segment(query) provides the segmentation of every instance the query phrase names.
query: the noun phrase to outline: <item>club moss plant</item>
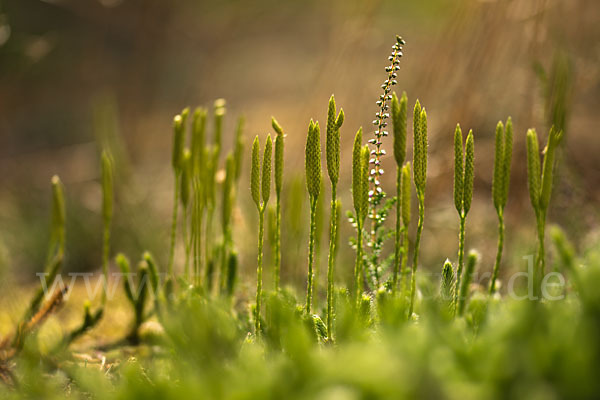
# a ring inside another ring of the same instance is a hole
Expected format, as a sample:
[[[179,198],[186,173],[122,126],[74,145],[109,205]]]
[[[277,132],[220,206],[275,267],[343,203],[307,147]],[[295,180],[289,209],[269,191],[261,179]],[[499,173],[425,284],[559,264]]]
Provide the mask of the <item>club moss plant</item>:
[[[394,145],[394,156],[396,163],[396,172],[397,176],[396,189],[396,216],[395,241],[394,266],[392,284],[392,292],[395,293],[398,286],[398,277],[404,272],[401,268],[403,253],[403,235],[407,230],[407,226],[402,223],[402,202],[403,198],[402,187],[402,169],[406,155],[407,121],[407,97],[404,91],[399,102],[395,91],[392,95],[392,114]]]
[[[368,146],[363,147],[362,142],[363,131],[361,126],[357,132],[354,139],[352,163],[352,189],[353,203],[355,214],[355,221],[357,233],[356,240],[356,258],[354,272],[354,283],[355,287],[354,296],[356,304],[359,304],[363,291],[363,235],[364,225],[368,212],[368,196],[369,184],[368,180],[369,168],[369,153]]]
[[[534,265],[534,294],[539,297],[541,281],[545,273],[545,250],[544,246],[546,217],[551,195],[554,176],[555,152],[562,138],[563,132],[551,127],[546,147],[544,151],[543,164],[540,168],[539,144],[537,134],[534,128],[527,131],[527,160],[528,184],[531,203],[535,213],[538,238],[538,247]]]
[[[427,149],[428,145],[427,134],[427,115],[425,109],[421,107],[418,99],[414,107],[413,118],[413,178],[417,194],[419,214],[418,219],[417,231],[414,248],[411,278],[410,295],[408,314],[408,319],[412,318],[416,288],[416,276],[418,261],[420,243],[424,220],[424,207],[427,169]]]
[[[460,127],[457,123],[454,136],[454,150],[455,154],[454,163],[454,199],[455,207],[459,215],[460,222],[459,235],[458,260],[455,293],[455,310],[458,310],[462,300],[458,297],[462,295],[461,284],[464,262],[465,228],[466,218],[471,205],[473,194],[474,166],[474,138],[471,130],[467,136],[465,148],[463,152],[463,145],[462,132]]]
[[[175,183],[173,208],[171,230],[171,236],[169,252],[168,273],[171,279],[174,279],[174,262],[177,232],[178,212],[181,178],[183,167],[183,157],[185,142],[185,130],[187,118],[190,110],[186,108],[178,115],[174,116],[173,127],[174,134],[173,137],[172,162],[172,166],[174,173]]]
[[[339,180],[340,160],[340,129],[344,120],[344,114],[343,109],[337,114],[334,96],[332,95],[329,101],[326,134],[326,163],[331,185],[330,226],[330,237],[328,261],[327,296],[327,333],[329,341],[333,341],[333,308],[335,256],[335,251],[337,211],[337,185]]]
[[[492,190],[493,203],[498,217],[498,237],[497,252],[489,287],[489,292],[491,296],[496,290],[496,282],[501,262],[504,242],[504,209],[507,203],[509,187],[512,155],[513,137],[512,121],[510,116],[506,122],[505,128],[500,120],[496,126],[495,139],[495,151]]]
[[[368,260],[368,267],[372,283],[377,289],[381,283],[382,267],[380,258],[386,236],[383,228],[388,211],[392,203],[382,203],[386,196],[381,186],[381,178],[384,172],[381,164],[382,158],[386,153],[382,146],[384,137],[388,136],[387,124],[389,106],[388,102],[392,101],[391,86],[396,85],[397,72],[400,68],[400,59],[403,55],[402,47],[406,43],[400,36],[396,36],[396,41],[392,47],[392,52],[388,58],[390,63],[385,69],[388,75],[386,79],[381,86],[383,92],[376,103],[379,108],[372,123],[376,128],[374,132],[374,137],[367,142],[375,147],[371,151],[370,163],[371,167],[369,178],[370,185],[369,200],[369,214],[372,224],[368,246],[371,250],[371,254]]]
[[[262,173],[259,155],[259,140],[257,135],[254,141],[252,149],[251,176],[251,192],[253,200],[257,208],[259,215],[258,250],[257,280],[256,301],[254,320],[255,326],[255,335],[260,336],[261,305],[262,293],[263,255],[264,216],[270,195],[270,188],[272,156],[272,142],[271,135],[268,133],[263,154],[262,165]]]
[[[207,113],[204,108],[198,107],[194,112],[193,116],[191,146],[192,168],[192,180],[193,206],[191,220],[191,228],[193,255],[193,282],[198,286],[200,286],[202,251],[202,234],[203,218],[206,204],[205,200],[205,183],[206,169],[204,164],[206,160],[205,138],[206,134],[206,121]]]
[[[273,116],[271,122],[276,135],[275,142],[274,174],[276,201],[275,221],[274,244],[274,284],[275,292],[279,290],[280,281],[281,259],[281,194],[283,183],[284,153],[284,132],[282,128],[275,118]]]
[[[308,316],[312,314],[313,281],[314,276],[316,215],[317,202],[320,194],[321,184],[322,179],[321,164],[320,128],[318,122],[315,123],[311,118],[309,125],[305,150],[305,159],[306,181],[310,204],[310,227],[308,251],[308,267],[307,290],[305,312]]]

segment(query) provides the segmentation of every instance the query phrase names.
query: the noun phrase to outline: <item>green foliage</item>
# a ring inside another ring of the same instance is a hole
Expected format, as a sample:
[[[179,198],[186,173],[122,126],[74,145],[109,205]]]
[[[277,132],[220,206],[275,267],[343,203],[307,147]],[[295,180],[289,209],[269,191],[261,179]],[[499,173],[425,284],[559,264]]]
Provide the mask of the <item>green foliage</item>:
[[[457,124],[454,136],[454,185],[453,189],[454,195],[454,201],[455,207],[460,216],[462,214],[463,209],[464,175],[464,162],[463,139],[462,132],[459,124]]]
[[[362,126],[357,132],[354,139],[352,158],[352,187],[353,203],[354,209],[357,219],[358,226],[361,228],[368,211],[363,209],[363,200],[364,196],[368,196],[368,192],[364,194],[362,181],[364,172],[361,155],[362,149]]]
[[[320,192],[322,175],[321,170],[320,130],[319,123],[314,123],[311,119],[309,126],[305,150],[306,183],[309,194],[310,197],[317,198]]]
[[[531,203],[534,209],[536,217],[538,236],[538,249],[535,261],[535,269],[534,288],[536,295],[539,294],[541,279],[545,272],[545,251],[544,247],[546,214],[549,205],[554,177],[555,159],[556,148],[560,143],[563,133],[552,127],[549,134],[547,144],[544,151],[544,155],[542,167],[540,167],[539,148],[537,135],[535,129],[529,129],[527,133],[527,152],[528,174],[528,183]]]
[[[268,133],[263,154],[262,170],[261,179],[261,184],[263,208],[270,198],[271,186],[272,159],[272,153],[273,149],[271,136]]]
[[[191,150],[192,162],[194,175],[198,175],[203,172],[202,170],[204,166],[205,156],[206,126],[207,110],[198,106],[194,112],[192,118]]]
[[[336,118],[336,106],[334,96],[332,95],[329,101],[326,134],[326,160],[327,168],[331,183],[334,188],[337,184],[339,179],[340,159],[340,129],[344,119],[344,113],[342,108]]]
[[[259,154],[260,148],[258,134],[254,139],[252,147],[251,166],[251,192],[252,198],[258,209],[260,209],[261,205],[260,200],[260,161]]]
[[[187,118],[189,111],[186,107],[181,114],[175,116],[173,122],[173,129],[174,133],[173,137],[172,158],[172,164],[173,170],[177,172],[181,170],[182,166],[182,161],[185,144],[185,131]]]
[[[342,108],[336,118],[336,106],[333,94],[329,100],[328,113],[326,135],[326,160],[327,168],[331,183],[331,187],[332,197],[330,211],[330,239],[328,260],[327,297],[327,333],[329,341],[333,341],[333,300],[336,241],[336,237],[337,233],[336,229],[337,213],[337,193],[336,189],[339,178],[340,162],[340,129],[344,120],[344,113]]]
[[[507,204],[510,176],[512,155],[513,135],[512,121],[509,116],[505,128],[500,120],[496,128],[495,141],[495,151],[492,190],[493,203],[497,213],[499,223],[498,248],[489,288],[489,294],[495,293],[495,286],[502,257],[504,238],[504,208]]]
[[[464,278],[459,289],[458,301],[457,314],[462,316],[463,315],[469,294],[469,288],[471,284],[474,271],[477,263],[479,259],[479,254],[473,250],[469,252],[467,259],[466,266],[464,273]]]
[[[412,318],[414,306],[416,290],[416,273],[418,265],[418,261],[420,242],[424,221],[424,210],[425,192],[427,168],[427,146],[428,141],[427,136],[427,115],[425,109],[421,107],[418,99],[414,107],[413,120],[413,178],[417,193],[419,215],[413,255],[410,295],[410,299],[408,311],[408,319]]]
[[[406,157],[407,124],[407,103],[408,101],[406,92],[403,92],[399,102],[395,91],[392,95],[392,116],[394,140],[394,156],[396,161],[396,165],[400,167],[402,166]]]
[[[532,205],[536,211],[539,207],[540,189],[540,176],[541,172],[539,154],[539,143],[535,129],[529,129],[527,132],[527,171],[530,200]]]
[[[474,137],[471,129],[468,134],[465,147],[463,153],[462,132],[458,124],[454,134],[455,157],[454,198],[455,206],[459,214],[460,221],[457,274],[454,293],[455,295],[455,313],[461,308],[459,294],[462,289],[461,284],[464,260],[465,230],[465,224],[467,215],[470,209],[473,193],[474,167]]]
[[[305,150],[305,159],[306,183],[310,199],[310,223],[309,244],[308,267],[307,290],[305,312],[309,316],[312,312],[313,282],[314,276],[316,221],[317,204],[321,188],[321,180],[322,178],[321,169],[320,130],[318,121],[315,124],[311,118],[309,125]]]
[[[275,158],[274,163],[275,173],[274,178],[275,182],[276,200],[276,213],[274,247],[274,286],[276,291],[279,290],[281,262],[281,194],[283,183],[284,153],[284,134],[283,130],[277,121],[272,116],[272,126],[276,133],[275,146]]]
[[[402,198],[401,202],[402,206],[401,214],[402,214],[403,225],[408,228],[411,218],[411,190],[410,192],[411,184],[411,163],[407,163],[402,167],[401,176],[402,194]]]
[[[443,301],[447,303],[448,305],[452,303],[453,297],[453,288],[454,274],[452,264],[448,258],[443,264],[440,291],[440,295]]]

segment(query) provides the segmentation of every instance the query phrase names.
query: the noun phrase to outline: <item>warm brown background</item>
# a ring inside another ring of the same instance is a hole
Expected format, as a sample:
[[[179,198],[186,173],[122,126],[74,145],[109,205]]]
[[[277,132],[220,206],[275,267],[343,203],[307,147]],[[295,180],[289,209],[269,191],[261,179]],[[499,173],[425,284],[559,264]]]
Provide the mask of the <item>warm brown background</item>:
[[[328,97],[333,93],[344,111],[341,196],[344,210],[350,209],[349,170],[351,141],[359,125],[369,129],[394,34],[401,34],[407,41],[396,91],[407,90],[411,108],[417,96],[429,112],[430,150],[423,262],[430,269],[436,271],[446,257],[455,258],[458,219],[452,204],[452,134],[456,123],[476,133],[476,202],[468,220],[467,247],[477,247],[483,254],[482,271],[490,270],[495,251],[496,225],[490,195],[493,154],[491,140],[497,121],[512,115],[515,128],[513,178],[507,213],[507,263],[512,269],[525,268],[521,258],[534,249],[533,220],[526,188],[524,133],[534,126],[544,141],[549,127],[542,87],[534,66],[552,71],[553,60],[563,60],[569,76],[567,132],[558,187],[550,219],[564,226],[583,248],[597,224],[600,180],[599,141],[597,135],[600,101],[600,3],[596,0],[538,0],[332,1],[52,0],[12,0],[0,2],[0,265],[9,266],[25,280],[41,268],[47,241],[50,177],[56,173],[62,177],[68,193],[68,270],[96,269],[100,259],[100,231],[98,168],[99,140],[121,141],[123,150],[113,239],[113,251],[127,251],[134,260],[143,249],[150,249],[165,263],[171,205],[172,177],[169,168],[172,116],[188,105],[210,105],[219,96],[227,99],[226,145],[230,143],[236,116],[243,113],[247,121],[247,144],[255,134],[265,135],[270,129],[270,117],[274,114],[287,132],[286,173],[289,182],[303,173],[303,146],[309,118],[325,120]],[[254,232],[255,214],[248,204],[247,177],[240,184],[240,211],[235,222],[243,270],[250,273],[254,267]],[[295,243],[284,258],[284,280],[304,276],[306,244]],[[345,245],[352,228],[344,220],[339,279],[347,276],[352,253]],[[386,188],[393,193],[394,169],[388,162]]]

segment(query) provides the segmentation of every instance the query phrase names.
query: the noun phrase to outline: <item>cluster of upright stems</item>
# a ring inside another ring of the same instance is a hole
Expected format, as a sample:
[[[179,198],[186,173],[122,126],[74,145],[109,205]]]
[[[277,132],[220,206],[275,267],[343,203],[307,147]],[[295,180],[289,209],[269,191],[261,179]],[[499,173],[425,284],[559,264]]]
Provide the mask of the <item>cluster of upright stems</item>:
[[[404,40],[397,36],[386,70],[387,74],[377,105],[374,136],[364,146],[362,127],[355,134],[352,155],[352,191],[354,214],[351,219],[356,228],[356,257],[352,292],[359,313],[367,315],[372,293],[387,290],[403,302],[408,320],[413,318],[421,236],[423,232],[428,149],[427,114],[417,99],[413,112],[413,162],[406,161],[408,100],[405,92],[400,98],[390,89],[395,84]],[[217,179],[221,158],[225,102],[218,99],[214,105],[214,136],[211,144],[206,140],[207,109],[196,108],[188,128],[189,108],[174,117],[172,164],[175,180],[173,212],[166,285],[161,288],[157,263],[149,252],[144,253],[137,267],[137,290],[130,279],[125,279],[123,288],[134,312],[134,322],[126,340],[137,344],[139,327],[151,315],[162,316],[163,301],[168,303],[176,288],[175,255],[178,227],[181,223],[184,253],[183,280],[207,295],[216,292],[228,297],[233,295],[237,271],[237,252],[234,245],[232,223],[243,154],[243,119],[239,119],[235,132],[234,148],[224,159],[224,179]],[[310,120],[305,149],[306,185],[310,202],[310,226],[308,250],[308,273],[304,315],[313,319],[327,342],[335,340],[335,267],[339,234],[337,229],[341,207],[337,191],[341,166],[340,141],[345,112],[338,112],[333,94],[329,101],[326,131],[326,165],[331,187],[326,323],[312,315],[316,265],[317,207],[322,190],[321,137],[319,122]],[[274,253],[273,286],[276,292],[280,292],[281,256],[281,204],[284,158],[284,130],[273,117],[270,124],[275,132],[274,149],[271,134],[267,135],[261,159],[259,137],[254,138],[251,155],[250,189],[258,214],[258,240],[256,301],[252,315],[256,337],[261,336],[261,312],[263,277],[264,218],[270,197],[273,174],[276,199],[273,243]],[[479,257],[477,252],[471,250],[465,263],[465,227],[473,196],[474,174],[474,135],[470,130],[464,143],[461,129],[458,124],[454,132],[454,203],[460,222],[457,267],[448,260],[443,264],[440,295],[453,315],[462,316],[466,307],[473,275]],[[545,268],[544,232],[554,177],[556,150],[564,134],[552,126],[541,165],[538,138],[534,129],[527,131],[527,169],[530,200],[535,212],[538,235],[534,282],[537,295]],[[507,203],[512,153],[513,129],[510,117],[505,125],[500,121],[496,128],[492,196],[498,219],[498,249],[489,286],[489,295],[496,293],[504,241],[504,210]],[[64,347],[97,324],[105,311],[110,251],[110,233],[113,216],[114,178],[113,160],[108,150],[101,153],[102,219],[103,223],[102,250],[103,293],[100,306],[92,313],[90,303],[85,303],[83,323],[64,338],[60,348]],[[44,276],[46,288],[54,282],[64,261],[66,213],[62,182],[55,175],[52,179],[52,217],[50,241]],[[396,196],[386,202],[381,180],[383,173],[382,162],[386,153],[383,147],[390,107],[393,127],[393,148],[396,167]],[[394,253],[391,258],[391,271],[383,282],[386,261],[380,258],[387,234],[384,225],[389,209],[395,203]],[[408,264],[411,213],[411,176],[414,184],[418,206],[418,218],[410,268]],[[21,323],[24,327],[41,311],[44,293],[41,287],[32,300]],[[130,274],[132,269],[128,257],[118,253],[115,263],[125,275]],[[217,211],[221,211],[221,241],[215,244],[213,220]],[[154,292],[154,309],[147,310],[148,290]],[[369,230],[364,226],[368,216],[372,222]],[[189,129],[191,133],[188,148],[186,134]],[[23,338],[17,335],[14,343],[20,343]],[[218,187],[222,197],[217,201]],[[180,205],[184,216],[178,215]]]

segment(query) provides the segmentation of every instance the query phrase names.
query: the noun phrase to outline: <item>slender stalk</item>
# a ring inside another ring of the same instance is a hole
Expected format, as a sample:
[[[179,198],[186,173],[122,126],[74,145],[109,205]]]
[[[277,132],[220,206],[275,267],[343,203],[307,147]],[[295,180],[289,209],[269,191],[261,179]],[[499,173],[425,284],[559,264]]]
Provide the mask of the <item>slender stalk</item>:
[[[107,284],[108,274],[108,267],[110,255],[110,224],[105,222],[103,232],[103,256],[102,265],[103,277],[104,283],[103,281],[102,304],[105,305],[107,298],[107,288],[108,282]]]
[[[456,312],[458,308],[461,284],[461,279],[464,266],[464,253],[465,233],[465,229],[466,215],[462,214],[460,216],[459,243],[458,254],[458,260],[457,275],[455,283],[455,290],[454,307]]]
[[[178,217],[179,196],[181,180],[181,174],[178,170],[175,173],[175,186],[174,203],[173,208],[171,229],[170,248],[169,255],[168,272],[172,279],[174,277],[174,259],[176,240],[177,223]]]
[[[363,290],[362,268],[363,262],[362,258],[363,256],[363,224],[361,221],[357,221],[357,245],[355,267],[355,299],[358,307],[360,303],[361,297]]]
[[[189,269],[190,250],[191,242],[191,238],[188,238],[188,229],[187,227],[189,219],[189,211],[187,206],[184,206],[184,213],[183,217],[184,219],[182,226],[182,232],[185,248],[185,254],[184,275],[186,280],[189,280],[190,273]]]
[[[212,280],[214,265],[212,265],[213,260],[211,254],[212,242],[211,237],[212,233],[213,207],[209,205],[207,209],[207,217],[205,225],[205,232],[204,247],[206,271],[205,283],[208,291],[212,290]]]
[[[410,303],[408,313],[408,318],[410,319],[412,315],[414,307],[414,302],[416,290],[416,275],[421,235],[422,234],[424,218],[424,192],[418,191],[417,195],[419,203],[419,216],[418,221],[417,232],[415,240],[415,247],[414,249],[413,260],[411,282]]]
[[[255,314],[255,333],[257,336],[260,335],[260,322],[261,308],[262,286],[263,260],[263,247],[264,225],[264,212],[266,207],[262,206],[259,210],[259,221],[258,244],[258,255],[257,278],[256,307]]]
[[[504,229],[505,231],[503,213],[501,210],[498,214],[498,242],[497,253],[490,284],[489,291],[490,295],[495,293],[496,288],[495,286],[502,257],[504,238]]]
[[[393,272],[392,289],[392,293],[396,294],[398,282],[398,277],[401,272],[400,268],[401,266],[401,251],[402,253],[401,244],[402,237],[401,212],[401,197],[402,199],[401,188],[402,188],[401,181],[402,175],[401,170],[401,166],[397,166],[397,176],[396,213],[395,240],[394,268]]]
[[[274,253],[275,253],[274,279],[274,283],[275,291],[279,291],[280,281],[281,255],[281,202],[279,194],[276,199],[276,228],[275,249]]]
[[[314,249],[315,241],[316,219],[317,197],[311,195],[310,204],[310,222],[309,245],[308,273],[307,287],[306,308],[305,307],[306,314],[310,315],[311,311],[313,290]]]
[[[402,255],[402,263],[400,268],[401,274],[401,295],[404,297],[406,294],[406,287],[408,280],[409,269],[407,267],[409,246],[408,230],[406,226],[403,232]]]
[[[202,233],[203,211],[201,194],[200,189],[200,183],[198,179],[194,179],[195,195],[193,206],[194,207],[192,219],[192,234],[193,240],[194,262],[194,281],[196,286],[200,286],[201,282],[201,274],[200,274],[202,254]]]
[[[327,331],[329,340],[333,338],[333,302],[334,280],[335,238],[336,236],[336,222],[337,218],[336,213],[337,212],[336,201],[337,197],[336,192],[336,187],[332,186],[331,216],[330,233],[330,239],[328,263],[328,276],[327,299]]]
[[[544,244],[545,232],[545,212],[539,212],[537,218],[538,244],[538,251],[535,259],[534,282],[534,295],[539,297],[541,290],[541,282],[543,277],[545,273],[545,248]]]

